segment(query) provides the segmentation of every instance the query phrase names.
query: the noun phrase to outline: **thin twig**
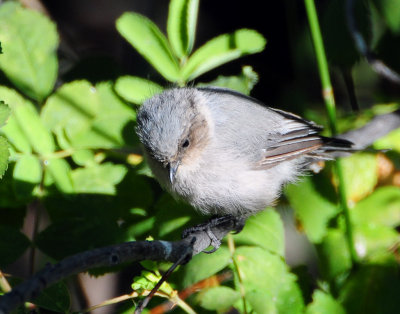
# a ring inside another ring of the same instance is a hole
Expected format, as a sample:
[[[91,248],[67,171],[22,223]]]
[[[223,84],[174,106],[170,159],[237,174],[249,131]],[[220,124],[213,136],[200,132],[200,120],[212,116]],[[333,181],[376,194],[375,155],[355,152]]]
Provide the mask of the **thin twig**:
[[[134,313],[136,314],[140,314],[160,287],[166,280],[169,276],[176,268],[177,267],[183,263],[188,260],[188,256],[190,258],[192,251],[192,247],[196,240],[196,238],[192,238],[191,246],[186,249],[182,254],[180,258],[167,270],[155,286],[151,291],[148,296],[145,297],[139,304],[136,309]]]

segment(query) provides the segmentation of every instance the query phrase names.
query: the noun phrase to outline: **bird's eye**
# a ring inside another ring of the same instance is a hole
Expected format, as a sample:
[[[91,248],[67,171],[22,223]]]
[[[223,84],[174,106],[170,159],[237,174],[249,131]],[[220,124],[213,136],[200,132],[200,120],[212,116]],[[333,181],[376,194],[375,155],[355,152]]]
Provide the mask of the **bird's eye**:
[[[181,147],[182,145],[182,148],[187,148],[190,144],[190,143],[189,139],[187,139],[182,143]]]

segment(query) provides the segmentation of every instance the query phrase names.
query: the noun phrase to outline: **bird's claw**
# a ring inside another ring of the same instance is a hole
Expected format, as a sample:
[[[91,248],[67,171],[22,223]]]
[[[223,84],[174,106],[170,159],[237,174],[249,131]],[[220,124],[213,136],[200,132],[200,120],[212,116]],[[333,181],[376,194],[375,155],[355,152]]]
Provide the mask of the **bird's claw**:
[[[214,253],[221,245],[221,240],[216,237],[211,228],[233,222],[233,229],[235,234],[239,233],[243,229],[246,218],[239,218],[229,215],[220,217],[213,217],[208,221],[204,223],[185,229],[182,234],[182,238],[187,238],[190,234],[198,232],[206,232],[210,240],[210,244],[213,248],[207,251],[205,250],[202,252],[209,254]]]

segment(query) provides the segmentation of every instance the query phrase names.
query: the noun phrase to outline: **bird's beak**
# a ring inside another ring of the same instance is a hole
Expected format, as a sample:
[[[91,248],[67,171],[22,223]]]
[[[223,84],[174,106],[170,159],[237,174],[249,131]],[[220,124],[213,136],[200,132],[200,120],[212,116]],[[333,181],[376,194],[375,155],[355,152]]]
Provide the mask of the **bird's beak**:
[[[178,160],[179,161],[171,162],[168,164],[169,170],[169,178],[171,183],[173,183],[175,179],[176,173],[180,164],[180,161]]]

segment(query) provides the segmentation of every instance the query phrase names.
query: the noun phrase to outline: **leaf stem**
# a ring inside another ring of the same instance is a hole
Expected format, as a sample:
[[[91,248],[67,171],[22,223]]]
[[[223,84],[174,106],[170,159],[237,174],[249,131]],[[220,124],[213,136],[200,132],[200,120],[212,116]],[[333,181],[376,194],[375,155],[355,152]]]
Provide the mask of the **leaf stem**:
[[[333,136],[337,134],[336,108],[334,95],[329,72],[328,64],[316,10],[314,0],[304,0],[311,33],[312,39],[317,60],[319,73],[322,86],[322,94],[328,115],[330,129]],[[339,197],[343,215],[345,219],[346,227],[346,237],[348,246],[352,259],[353,263],[357,263],[358,257],[354,246],[352,225],[348,206],[344,183],[343,170],[340,159],[338,159],[336,163],[336,168],[339,184]]]

